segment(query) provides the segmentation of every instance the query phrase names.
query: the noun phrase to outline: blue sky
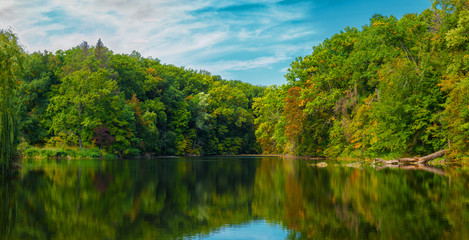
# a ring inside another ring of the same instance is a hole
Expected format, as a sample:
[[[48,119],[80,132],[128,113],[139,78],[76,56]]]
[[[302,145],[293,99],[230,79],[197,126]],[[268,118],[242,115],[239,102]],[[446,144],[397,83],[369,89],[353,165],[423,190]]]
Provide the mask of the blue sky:
[[[399,18],[405,14],[419,12],[431,6],[431,0],[178,0],[0,0],[0,28],[11,28],[17,33],[28,52],[48,50],[52,51],[69,49],[85,41],[94,45],[100,37],[104,44],[116,53],[131,53],[134,49],[146,57],[158,58],[164,63],[196,69],[203,69],[227,79],[240,80],[260,85],[282,84],[286,82],[284,76],[290,64],[296,57],[310,54],[313,47],[348,26],[360,28],[368,23],[371,16],[376,13],[387,16],[392,15]]]

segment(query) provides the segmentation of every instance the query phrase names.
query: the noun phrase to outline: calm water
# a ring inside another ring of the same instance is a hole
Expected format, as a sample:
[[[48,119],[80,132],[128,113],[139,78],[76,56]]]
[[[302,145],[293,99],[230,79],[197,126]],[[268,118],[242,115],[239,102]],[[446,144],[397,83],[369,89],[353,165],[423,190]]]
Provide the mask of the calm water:
[[[19,179],[11,182],[2,182],[0,190],[0,239],[246,239],[469,239],[469,170],[462,168],[447,168],[444,175],[430,172],[393,169],[376,170],[365,166],[361,169],[338,165],[331,162],[323,169],[311,165],[312,161],[264,157],[237,158],[226,157],[222,158],[179,158],[144,160],[116,160],[112,161],[88,160],[30,160],[25,162]]]

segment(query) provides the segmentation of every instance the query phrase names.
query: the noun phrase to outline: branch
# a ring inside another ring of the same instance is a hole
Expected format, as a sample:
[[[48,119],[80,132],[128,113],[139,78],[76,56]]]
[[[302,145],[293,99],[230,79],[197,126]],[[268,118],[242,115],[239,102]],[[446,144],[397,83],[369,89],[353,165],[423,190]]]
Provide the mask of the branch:
[[[407,47],[406,47],[402,41],[399,41],[399,42],[401,45],[402,49],[406,52],[406,56],[408,59],[409,60],[413,62],[415,66],[416,70],[416,72],[419,74],[420,73],[417,61],[414,58]]]

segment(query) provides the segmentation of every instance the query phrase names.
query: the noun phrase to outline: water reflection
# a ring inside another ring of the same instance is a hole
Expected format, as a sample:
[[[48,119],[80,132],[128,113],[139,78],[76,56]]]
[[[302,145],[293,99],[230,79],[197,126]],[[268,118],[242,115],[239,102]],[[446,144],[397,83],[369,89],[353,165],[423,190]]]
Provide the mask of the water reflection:
[[[281,225],[273,223],[269,223],[263,220],[254,220],[244,224],[234,225],[230,225],[222,227],[206,235],[198,234],[197,235],[184,237],[183,239],[205,239],[209,240],[240,239],[263,239],[267,240],[274,239],[285,239],[289,237],[288,232]]]
[[[299,238],[366,239],[371,238],[428,239],[469,239],[469,175],[466,169],[448,169],[446,175],[422,171],[406,171],[398,169],[385,169],[378,171],[369,167],[359,169],[348,167],[338,167],[331,164],[324,168],[312,167],[308,161],[276,158],[233,158],[228,158],[131,160],[125,161],[35,161],[25,162],[19,181],[3,183],[0,189],[1,204],[0,215],[0,239],[122,239],[235,238],[236,233],[243,234],[261,232],[267,229],[277,238]]]

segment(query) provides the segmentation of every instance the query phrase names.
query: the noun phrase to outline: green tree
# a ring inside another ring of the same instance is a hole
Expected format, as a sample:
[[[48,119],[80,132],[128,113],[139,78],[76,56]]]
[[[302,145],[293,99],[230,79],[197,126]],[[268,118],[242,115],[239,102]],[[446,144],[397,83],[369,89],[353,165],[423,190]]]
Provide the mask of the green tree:
[[[237,154],[245,150],[250,151],[248,144],[254,145],[249,142],[249,136],[245,136],[246,133],[254,134],[253,115],[248,110],[248,100],[243,92],[238,87],[231,87],[227,84],[219,82],[215,82],[209,92],[208,107],[208,112],[210,113],[212,132],[210,143],[207,152],[222,154]]]
[[[8,168],[13,158],[15,158],[17,154],[16,145],[17,147],[18,123],[17,108],[15,107],[16,93],[18,86],[18,78],[21,73],[24,54],[23,50],[19,43],[16,35],[9,30],[1,30],[0,33],[0,166],[4,172],[6,168]]]
[[[256,118],[254,121],[257,125],[256,136],[257,140],[260,144],[263,153],[282,153],[285,145],[285,131],[283,131],[284,127],[282,126],[283,120],[283,116],[286,94],[286,90],[285,86],[281,87],[272,86],[265,89],[263,97],[258,97],[254,99],[253,107]]]
[[[40,144],[45,142],[49,136],[48,131],[50,124],[49,118],[47,118],[47,108],[50,102],[50,98],[54,93],[55,87],[61,83],[59,77],[56,73],[60,67],[60,63],[57,57],[53,53],[45,51],[44,53],[38,52],[27,55],[25,63],[25,69],[19,89],[19,100],[21,104],[20,117],[21,115],[21,122],[20,126],[23,140],[31,144]]]
[[[125,148],[130,146],[130,140],[133,135],[133,131],[130,126],[133,119],[132,111],[126,106],[121,93],[119,93],[117,82],[111,78],[111,74],[104,69],[100,69],[96,72],[91,73],[89,70],[83,69],[70,74],[62,80],[62,84],[60,85],[59,94],[51,98],[51,104],[49,105],[48,112],[52,118],[52,129],[55,134],[63,133],[67,136],[71,138],[71,142],[77,143],[81,149],[84,142],[90,143],[94,129],[103,124],[109,127],[111,135],[115,137],[115,141],[113,145]],[[76,136],[76,141],[73,136]]]
[[[462,0],[457,0],[453,1],[436,1],[435,4],[441,4],[441,12],[443,20],[442,25],[448,28],[444,35],[446,46],[447,58],[443,58],[446,62],[446,71],[443,77],[443,80],[440,85],[442,90],[448,95],[445,105],[445,109],[442,115],[445,131],[444,136],[450,146],[450,156],[460,158],[466,156],[469,151],[469,110],[467,106],[469,105],[469,97],[467,93],[469,90],[469,49],[468,45],[469,41],[468,29],[469,19],[469,2]]]

